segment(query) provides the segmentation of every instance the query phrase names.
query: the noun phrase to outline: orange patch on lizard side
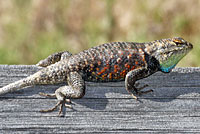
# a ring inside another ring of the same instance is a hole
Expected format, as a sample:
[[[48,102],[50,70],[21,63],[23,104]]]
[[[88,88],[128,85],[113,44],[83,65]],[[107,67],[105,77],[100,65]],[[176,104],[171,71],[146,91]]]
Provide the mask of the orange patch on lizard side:
[[[126,68],[130,69],[130,65],[126,63],[125,66]]]
[[[114,65],[114,71],[116,74],[119,70],[120,69],[118,65]]]
[[[112,75],[114,74],[110,73],[109,74],[109,79],[112,79]]]
[[[123,70],[120,74],[120,76],[124,77],[126,74],[126,70]]]
[[[102,74],[107,70],[109,69],[109,66],[105,66],[107,67],[104,67],[101,71],[97,73],[97,75],[101,75]]]
[[[142,59],[143,63],[145,60],[143,56]]]
[[[126,57],[128,57],[129,60],[132,56],[132,54],[130,54]]]
[[[131,70],[134,70],[135,68],[135,66],[132,66]]]
[[[105,74],[101,76],[103,80],[104,80],[107,75],[108,74]]]

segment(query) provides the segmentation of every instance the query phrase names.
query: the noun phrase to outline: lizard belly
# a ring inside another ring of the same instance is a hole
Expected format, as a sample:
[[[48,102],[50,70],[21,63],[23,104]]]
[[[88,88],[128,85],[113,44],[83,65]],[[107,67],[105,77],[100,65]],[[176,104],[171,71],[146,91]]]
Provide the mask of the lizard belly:
[[[107,62],[99,60],[96,64],[92,64],[91,66],[87,67],[87,68],[84,73],[85,74],[84,78],[86,81],[97,82],[109,82],[122,81],[124,80],[127,73],[132,70],[143,67],[145,66],[145,62],[142,56],[137,57],[131,59],[125,58],[124,58],[108,59]]]

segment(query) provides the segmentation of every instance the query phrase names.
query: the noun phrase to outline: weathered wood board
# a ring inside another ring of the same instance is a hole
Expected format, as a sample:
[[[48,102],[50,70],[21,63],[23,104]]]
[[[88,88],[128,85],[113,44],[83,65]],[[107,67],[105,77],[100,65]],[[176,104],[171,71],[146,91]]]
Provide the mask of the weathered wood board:
[[[19,91],[0,96],[0,133],[58,133],[123,133],[200,133],[200,68],[176,68],[171,73],[165,74],[159,72],[145,79],[139,81],[141,85],[147,84],[150,86],[145,89],[154,89],[153,93],[146,94],[139,97],[139,101],[134,100],[127,92],[124,86],[124,82],[112,83],[87,83],[86,95],[81,99],[73,100],[73,109],[66,109],[64,117],[57,117],[57,111],[49,113],[40,113],[39,110],[53,107],[58,102],[53,98],[46,98],[38,95],[39,92],[52,93],[60,86],[64,84],[29,87]],[[40,69],[35,66],[15,65],[0,65],[0,87],[30,75]]]

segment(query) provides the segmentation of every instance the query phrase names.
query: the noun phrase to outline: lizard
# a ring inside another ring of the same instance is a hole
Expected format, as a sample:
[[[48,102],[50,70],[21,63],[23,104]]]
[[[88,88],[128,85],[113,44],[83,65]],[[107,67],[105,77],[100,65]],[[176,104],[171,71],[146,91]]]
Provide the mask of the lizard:
[[[137,88],[136,81],[147,77],[158,71],[169,73],[176,65],[193,47],[193,45],[180,37],[174,37],[172,38],[162,39],[144,43],[128,42],[114,42],[102,44],[98,46],[93,47],[73,55],[70,52],[66,51],[55,53],[49,56],[45,59],[38,62],[36,65],[42,67],[39,71],[25,78],[0,88],[0,95],[15,91],[27,87],[37,85],[55,84],[64,82],[67,84],[60,87],[52,94],[39,93],[41,95],[51,97],[56,97],[58,101],[56,105],[50,109],[44,110],[39,111],[41,112],[50,112],[55,110],[59,108],[58,116],[62,113],[64,107],[72,108],[70,104],[72,99],[78,99],[83,97],[85,93],[86,86],[85,81],[96,82],[112,82],[125,81],[125,88],[137,101],[137,95],[140,95],[144,93],[152,92],[154,90],[141,91],[144,87]]]

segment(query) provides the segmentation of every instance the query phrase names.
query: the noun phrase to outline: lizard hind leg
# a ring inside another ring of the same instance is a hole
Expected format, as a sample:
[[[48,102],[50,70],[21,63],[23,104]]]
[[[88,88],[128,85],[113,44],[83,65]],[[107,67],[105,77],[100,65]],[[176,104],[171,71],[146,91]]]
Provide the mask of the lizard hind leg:
[[[71,53],[67,51],[64,51],[62,52],[55,53],[40,61],[36,64],[37,66],[46,67],[59,61],[62,60],[63,60],[68,58],[73,55]]]
[[[56,97],[58,101],[58,102],[54,107],[47,110],[42,110],[39,112],[51,112],[55,110],[59,107],[59,111],[58,115],[60,115],[63,111],[63,107],[65,106],[69,108],[72,108],[71,105],[67,105],[66,102],[67,99],[75,99],[82,98],[84,96],[85,92],[85,84],[84,80],[83,80],[81,75],[77,72],[70,72],[68,76],[68,86],[63,86],[59,88],[55,91],[55,94],[48,94],[40,93],[41,95],[51,97]]]

